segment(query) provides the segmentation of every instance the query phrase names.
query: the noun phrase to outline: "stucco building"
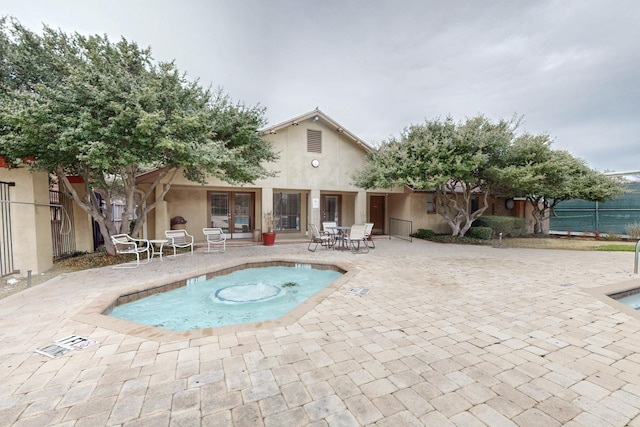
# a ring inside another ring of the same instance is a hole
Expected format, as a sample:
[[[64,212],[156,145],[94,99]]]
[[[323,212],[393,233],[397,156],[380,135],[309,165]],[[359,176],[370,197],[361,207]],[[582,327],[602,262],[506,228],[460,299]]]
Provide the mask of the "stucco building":
[[[164,238],[164,231],[171,228],[171,218],[181,216],[188,221],[183,227],[199,241],[204,241],[203,227],[222,227],[230,239],[256,239],[265,228],[264,213],[273,212],[277,239],[308,238],[309,223],[319,225],[324,221],[335,221],[341,225],[370,222],[374,223],[374,234],[405,235],[420,228],[446,233],[450,229],[442,217],[435,212],[434,193],[430,191],[418,191],[405,187],[389,189],[363,190],[352,183],[353,172],[365,164],[367,153],[373,148],[321,110],[316,109],[309,112],[263,129],[266,138],[280,155],[279,161],[266,165],[277,174],[248,185],[235,186],[213,177],[203,185],[189,181],[179,174],[164,197],[149,214],[142,233],[144,238]],[[53,244],[58,239],[49,208],[47,173],[42,172],[33,174],[23,169],[0,168],[0,181],[16,182],[15,186],[8,187],[6,198],[21,203],[13,205],[13,219],[6,224],[14,237],[12,268],[24,275],[28,269],[37,274],[52,266]],[[75,204],[66,211],[64,220],[72,220],[72,238],[75,251],[92,251],[95,246],[91,218]],[[499,199],[490,199],[490,207],[484,214],[531,217],[523,200],[510,205]],[[151,185],[160,171],[152,171],[138,176],[137,182],[140,187]],[[165,188],[162,184],[155,188],[155,197],[159,198]],[[0,250],[4,262],[12,253]]]

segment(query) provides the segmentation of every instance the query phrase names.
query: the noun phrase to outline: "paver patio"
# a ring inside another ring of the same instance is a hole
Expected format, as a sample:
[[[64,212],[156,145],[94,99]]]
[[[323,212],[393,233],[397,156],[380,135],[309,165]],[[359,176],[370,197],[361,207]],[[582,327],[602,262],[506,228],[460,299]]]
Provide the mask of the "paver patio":
[[[307,252],[307,243],[228,247],[225,253],[204,254],[201,247],[193,257],[182,256],[128,270],[98,269],[63,275],[0,301],[0,425],[5,426],[332,426],[562,426],[640,426],[640,319],[592,294],[594,288],[639,279],[633,275],[633,253],[515,249],[437,244],[418,240],[411,242],[394,239],[376,241],[377,248],[364,255],[326,250]],[[291,324],[221,329],[169,339],[132,325],[131,334],[82,314],[109,294],[215,269],[219,265],[268,258],[283,260],[335,262],[355,272],[321,302]],[[48,358],[33,351],[72,333],[98,341],[95,346]],[[352,286],[372,289],[368,295],[348,295]]]

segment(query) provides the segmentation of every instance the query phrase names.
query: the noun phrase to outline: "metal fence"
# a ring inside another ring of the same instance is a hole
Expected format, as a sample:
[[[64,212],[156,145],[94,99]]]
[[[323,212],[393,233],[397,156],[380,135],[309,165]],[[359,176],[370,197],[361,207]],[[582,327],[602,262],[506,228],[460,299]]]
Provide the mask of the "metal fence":
[[[405,240],[412,241],[412,236],[411,238],[412,230],[412,221],[405,220],[394,218],[389,218],[389,238],[394,237]]]
[[[626,184],[627,192],[612,200],[604,202],[591,202],[583,200],[570,200],[559,203],[555,209],[556,216],[550,217],[550,229],[554,231],[575,232],[587,232],[592,233],[597,231],[602,233],[617,234],[626,234],[626,230],[629,225],[640,223],[640,183]]]
[[[0,277],[2,277],[16,273],[13,260],[13,246],[12,233],[11,214],[10,191],[10,187],[16,186],[14,182],[8,182],[0,181]]]
[[[53,247],[53,254],[54,258],[58,258],[64,255],[71,254],[76,251],[75,236],[75,231],[73,213],[73,200],[62,192],[50,190],[50,204],[51,226],[51,231]]]

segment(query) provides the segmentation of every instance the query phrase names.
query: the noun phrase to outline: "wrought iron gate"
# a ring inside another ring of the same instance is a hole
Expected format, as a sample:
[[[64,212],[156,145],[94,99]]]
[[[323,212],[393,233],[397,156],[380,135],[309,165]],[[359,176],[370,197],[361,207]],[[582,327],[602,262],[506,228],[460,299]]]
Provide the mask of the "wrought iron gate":
[[[14,267],[13,258],[13,244],[12,235],[10,193],[9,188],[15,186],[15,182],[8,182],[0,181],[0,278],[17,272]]]
[[[71,254],[76,251],[75,238],[75,231],[73,215],[73,203],[72,199],[62,192],[50,190],[50,200],[51,228],[53,247],[53,254],[54,258],[58,258],[66,254]]]

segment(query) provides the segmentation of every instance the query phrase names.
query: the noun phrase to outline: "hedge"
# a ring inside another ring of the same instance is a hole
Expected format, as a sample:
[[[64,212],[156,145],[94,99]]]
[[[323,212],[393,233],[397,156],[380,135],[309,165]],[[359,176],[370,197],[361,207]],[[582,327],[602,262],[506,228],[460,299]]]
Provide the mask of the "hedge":
[[[527,234],[527,223],[524,218],[520,218],[508,216],[482,216],[475,220],[471,229],[475,228],[488,227],[492,229],[494,236],[498,237],[501,232],[504,237],[519,237]]]

